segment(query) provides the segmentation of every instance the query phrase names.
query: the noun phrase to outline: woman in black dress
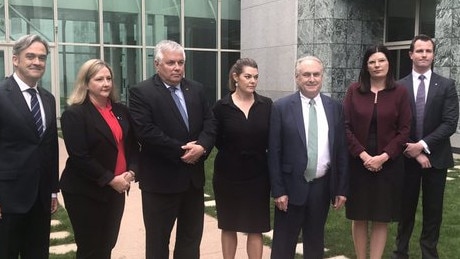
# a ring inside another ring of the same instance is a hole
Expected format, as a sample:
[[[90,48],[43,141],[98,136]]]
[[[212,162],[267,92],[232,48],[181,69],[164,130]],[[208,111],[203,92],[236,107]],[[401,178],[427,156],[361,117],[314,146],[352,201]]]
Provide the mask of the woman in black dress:
[[[366,259],[368,236],[370,236],[370,258],[381,258],[386,244],[388,223],[399,219],[399,213],[404,173],[403,150],[409,136],[411,114],[408,94],[405,88],[395,82],[389,57],[389,50],[385,47],[381,45],[369,48],[365,53],[358,82],[351,85],[344,100],[345,120],[348,143],[351,156],[350,163],[350,192],[346,204],[346,217],[352,220],[352,231],[356,254],[358,259]]]
[[[229,83],[230,93],[216,103],[213,110],[217,123],[217,134],[216,145],[218,152],[215,160],[213,184],[216,203],[218,222],[218,227],[222,230],[221,237],[223,255],[224,259],[235,257],[237,242],[237,232],[247,233],[247,251],[249,258],[261,258],[263,249],[262,232],[268,232],[270,228],[269,192],[270,192],[266,154],[268,142],[268,135],[269,121],[272,99],[259,95],[255,91],[258,80],[258,67],[254,60],[247,58],[243,58],[236,61],[229,72]]]

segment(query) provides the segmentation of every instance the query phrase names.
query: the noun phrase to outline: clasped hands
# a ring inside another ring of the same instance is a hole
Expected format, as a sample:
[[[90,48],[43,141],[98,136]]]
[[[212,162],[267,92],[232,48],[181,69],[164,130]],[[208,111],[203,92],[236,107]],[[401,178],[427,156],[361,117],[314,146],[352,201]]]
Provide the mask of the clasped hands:
[[[372,172],[378,172],[382,169],[383,165],[389,158],[388,154],[384,152],[385,153],[379,154],[381,155],[373,156],[369,155],[366,151],[363,151],[360,155],[360,157],[363,162],[363,166],[368,170]]]
[[[130,183],[135,180],[135,174],[133,171],[129,170],[119,175],[116,175],[109,183],[110,186],[115,190],[120,193],[122,193],[126,191],[129,191],[130,187]]]
[[[205,151],[204,147],[198,144],[197,143],[196,145],[197,141],[192,141],[180,147],[185,151],[184,155],[181,156],[181,160],[185,163],[190,164],[195,164],[201,157],[205,152]]]
[[[421,165],[422,168],[427,169],[425,168],[430,168],[432,167],[430,162],[427,156],[422,152],[424,149],[423,145],[420,143],[406,143],[406,148],[403,152],[406,157],[411,158],[415,158],[417,162]]]

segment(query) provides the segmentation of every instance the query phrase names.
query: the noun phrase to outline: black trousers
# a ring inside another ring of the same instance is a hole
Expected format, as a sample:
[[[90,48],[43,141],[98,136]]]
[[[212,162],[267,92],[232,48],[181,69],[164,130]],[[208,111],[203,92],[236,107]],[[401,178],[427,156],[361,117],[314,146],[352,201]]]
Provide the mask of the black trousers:
[[[419,240],[423,259],[439,258],[437,250],[437,246],[439,238],[442,219],[444,191],[446,182],[447,169],[438,169],[432,168],[426,169],[422,169],[418,163],[413,159],[406,159],[406,166],[404,188],[402,200],[402,215],[401,220],[398,225],[398,233],[396,239],[396,249],[393,254],[393,258],[408,258],[409,242],[414,228],[415,216],[421,188],[422,192],[423,220],[422,227],[422,232]]]
[[[204,213],[204,194],[202,188],[198,189],[191,187],[186,191],[180,193],[166,194],[154,193],[142,191],[142,197],[143,215],[146,232],[146,259],[162,259],[169,258],[169,243],[171,231],[177,218],[176,240],[175,242],[174,255],[174,259],[198,259],[200,256],[200,245],[203,231]]]
[[[27,213],[21,214],[6,213],[2,212],[2,219],[0,219],[0,259],[18,259],[19,255],[23,259],[48,259],[49,255],[49,246],[50,224],[51,214],[49,209],[45,208],[38,197],[36,201],[31,209]]]
[[[274,230],[271,257],[273,259],[293,259],[295,256],[295,250],[297,243],[300,230],[302,230],[303,246],[303,258],[308,259],[322,259],[324,255],[324,229],[330,205],[329,176],[327,175],[323,177],[307,184],[309,189],[308,197],[304,205],[298,206],[288,204],[287,212],[282,211],[275,207]]]
[[[108,201],[99,201],[83,195],[73,194],[67,192],[63,192],[63,196],[65,204],[74,232],[75,239],[77,247],[77,259],[111,259],[111,252],[115,245],[117,240],[125,203],[125,194],[120,194],[114,190]]]

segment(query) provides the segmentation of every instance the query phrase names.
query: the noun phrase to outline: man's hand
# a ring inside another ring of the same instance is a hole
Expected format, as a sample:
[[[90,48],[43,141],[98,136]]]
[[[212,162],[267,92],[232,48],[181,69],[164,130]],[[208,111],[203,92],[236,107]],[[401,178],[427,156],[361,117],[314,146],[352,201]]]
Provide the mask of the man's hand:
[[[282,211],[286,212],[288,207],[288,196],[286,195],[284,195],[274,199],[275,204],[278,209]]]
[[[432,167],[430,162],[428,158],[424,153],[420,153],[419,155],[415,157],[416,161],[420,164],[423,169],[431,168]]]
[[[190,164],[194,164],[202,157],[205,152],[205,151],[204,147],[198,144],[196,144],[196,141],[192,141],[181,147],[185,152],[183,156],[181,158],[183,162]]]
[[[406,143],[406,148],[403,152],[406,157],[411,158],[415,158],[420,154],[421,154],[424,148],[422,144],[420,143]]]
[[[1,206],[0,207],[0,221],[2,219],[2,215]]]
[[[57,211],[59,203],[57,197],[53,197],[51,200],[51,214],[53,214]]]
[[[334,209],[337,210],[338,210],[344,206],[347,199],[345,196],[339,196],[341,195],[337,196],[336,195],[335,200],[333,206]]]

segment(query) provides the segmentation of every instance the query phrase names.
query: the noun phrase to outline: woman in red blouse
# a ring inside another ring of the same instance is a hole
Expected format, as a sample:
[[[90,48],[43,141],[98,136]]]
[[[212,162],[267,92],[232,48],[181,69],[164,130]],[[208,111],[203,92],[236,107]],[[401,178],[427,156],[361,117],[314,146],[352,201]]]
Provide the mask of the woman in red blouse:
[[[113,72],[109,65],[100,59],[91,59],[83,64],[77,76],[74,90],[68,101],[69,106],[61,116],[61,127],[65,143],[69,156],[60,181],[60,185],[68,214],[74,231],[77,248],[77,258],[110,259],[111,251],[116,244],[125,202],[125,192],[129,191],[130,183],[134,180],[138,148],[127,107],[116,101],[115,87],[113,83]]]

